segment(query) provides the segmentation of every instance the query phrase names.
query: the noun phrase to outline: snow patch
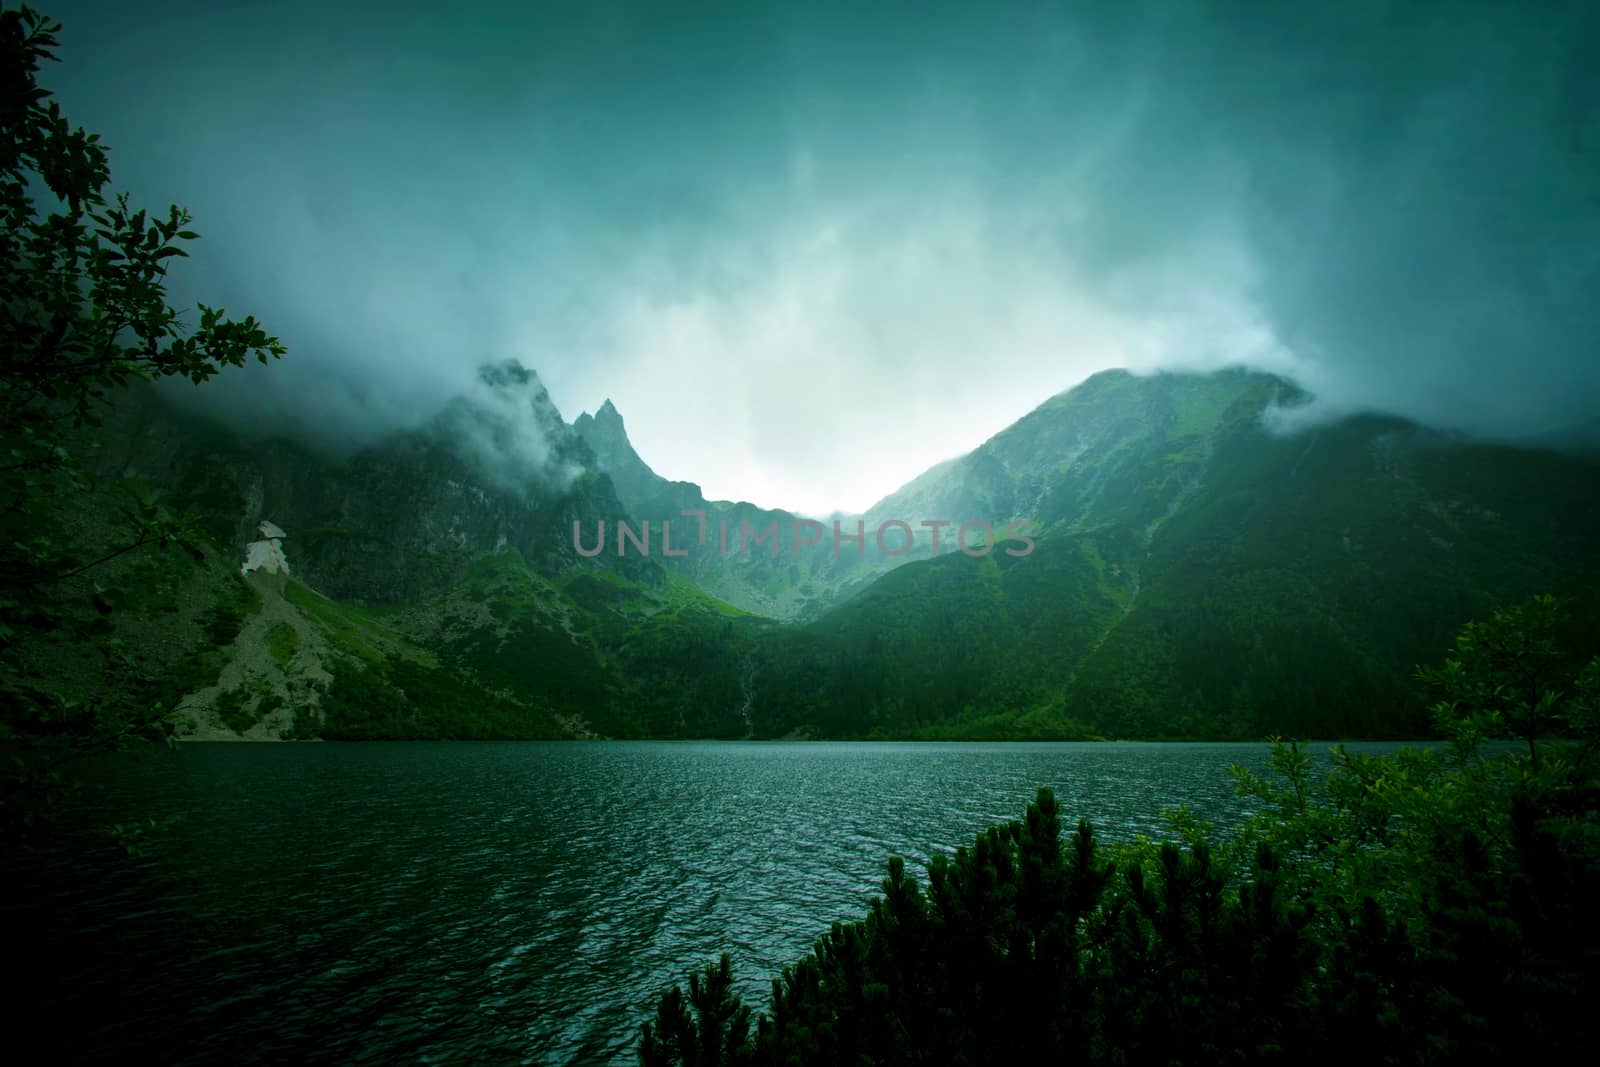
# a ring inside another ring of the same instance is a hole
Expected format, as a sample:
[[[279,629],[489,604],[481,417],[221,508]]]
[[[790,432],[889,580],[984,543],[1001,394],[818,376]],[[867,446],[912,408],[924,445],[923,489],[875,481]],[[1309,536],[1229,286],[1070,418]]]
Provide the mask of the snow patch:
[[[271,521],[263,520],[258,527],[262,539],[247,544],[245,559],[241,566],[241,574],[248,574],[257,569],[270,574],[290,574],[290,567],[282,547],[282,539],[288,535]]]

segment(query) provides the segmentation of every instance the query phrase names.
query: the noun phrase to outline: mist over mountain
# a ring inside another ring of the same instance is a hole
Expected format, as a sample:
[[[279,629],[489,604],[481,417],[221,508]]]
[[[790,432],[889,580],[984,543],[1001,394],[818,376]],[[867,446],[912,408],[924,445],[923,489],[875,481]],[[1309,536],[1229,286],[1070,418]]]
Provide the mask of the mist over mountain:
[[[397,1061],[712,1064],[1370,1062],[1581,1062],[1600,983],[1600,587],[1600,4],[1360,0],[1309,7],[1192,0],[684,4],[377,0],[42,0],[52,11],[0,8],[0,817],[22,1046],[53,1062]]]
[[[1600,371],[1589,353],[1600,327],[1600,143],[1599,14],[1592,3],[1447,5],[1361,1],[1313,11],[1200,2],[939,8],[753,4],[673,15],[562,4],[498,6],[68,2],[59,92],[70,114],[107,136],[121,183],[192,206],[205,236],[178,287],[251,307],[282,334],[296,358],[219,383],[208,404],[298,418],[357,444],[431,418],[441,397],[469,391],[485,356],[537,365],[558,405],[573,413],[615,399],[641,451],[665,478],[700,482],[709,496],[815,513],[862,510],[933,463],[976,447],[1038,401],[1108,367],[1198,369],[1240,364],[1290,376],[1317,399],[1302,417],[1375,411],[1500,440],[1592,438]],[[178,28],[190,43],[154,71],[118,60],[161,45]]]
[[[196,416],[152,391],[120,407],[112,424],[119,432],[105,451],[136,474],[179,492],[202,510],[213,532],[224,545],[252,539],[255,526],[265,518],[290,531],[298,575],[330,595],[363,603],[390,603],[426,597],[459,581],[470,561],[483,554],[510,548],[546,573],[558,574],[582,562],[573,547],[572,522],[613,518],[626,512],[583,441],[562,421],[534,372],[515,363],[484,366],[475,393],[452,400],[435,419],[415,430],[398,430],[354,452],[325,452],[294,437]],[[600,563],[651,569],[649,561],[606,558]]]
[[[1563,590],[1576,628],[1600,624],[1600,505],[1596,459],[1486,444],[1388,417],[1360,416],[1282,430],[1274,413],[1304,407],[1307,395],[1282,377],[1246,370],[1140,376],[1112,369],[1045,401],[974,450],[928,469],[861,515],[834,519],[865,542],[833,551],[831,522],[806,532],[797,514],[707,498],[696,484],[662,479],[636,450],[616,404],[565,423],[533,370],[514,362],[484,365],[477,390],[420,430],[398,431],[350,454],[319,452],[291,439],[198,417],[148,391],[120,408],[103,455],[205,513],[220,556],[243,555],[262,521],[281,531],[290,574],[251,576],[269,619],[286,618],[317,639],[328,691],[285,684],[276,702],[235,704],[233,674],[202,676],[183,702],[200,737],[236,730],[385,738],[465,730],[403,695],[408,685],[448,694],[442,707],[470,707],[480,689],[510,703],[469,729],[498,735],[967,738],[1245,737],[1285,730],[1324,736],[1411,736],[1424,729],[1409,672],[1442,649],[1462,620],[1551,587]],[[404,681],[419,655],[438,675]],[[889,531],[897,521],[916,535],[911,552]],[[371,710],[388,702],[413,709],[396,719]]]
[[[787,510],[762,508],[745,501],[708,500],[697,483],[667,480],[656,474],[635,452],[620,413],[608,399],[594,415],[580,414],[572,427],[594,452],[596,468],[609,476],[628,512],[617,519],[637,520],[629,527],[654,532],[662,565],[684,574],[708,592],[744,610],[783,619],[812,616],[873,577],[905,560],[881,553],[874,542],[861,552],[847,551],[841,558],[832,552],[831,525]],[[675,556],[667,553],[670,531],[675,532]],[[804,551],[796,544],[801,537],[817,541]],[[612,537],[622,536],[613,523]]]

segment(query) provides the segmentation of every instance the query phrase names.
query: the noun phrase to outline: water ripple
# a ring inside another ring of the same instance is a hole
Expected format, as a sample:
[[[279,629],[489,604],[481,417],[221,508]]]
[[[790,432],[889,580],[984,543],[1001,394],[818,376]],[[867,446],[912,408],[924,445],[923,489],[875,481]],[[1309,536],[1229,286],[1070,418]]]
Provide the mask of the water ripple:
[[[5,905],[9,929],[22,931],[17,972],[37,975],[19,1018],[78,1020],[68,1032],[39,1031],[65,1062],[153,1060],[175,1064],[285,1060],[308,1062],[632,1063],[636,1030],[662,987],[725,948],[734,951],[745,991],[760,998],[777,970],[806,951],[832,920],[858,917],[883,877],[887,855],[899,852],[919,878],[932,852],[952,849],[992,822],[1019,817],[1039,785],[1053,785],[1071,821],[1085,814],[1110,838],[1161,832],[1160,808],[1183,801],[1222,824],[1242,815],[1224,767],[1264,761],[1260,745],[998,745],[615,743],[608,744],[188,745],[178,755],[118,754],[91,770],[99,788],[58,838],[11,877]],[[147,860],[129,861],[88,831],[132,810],[185,815]]]

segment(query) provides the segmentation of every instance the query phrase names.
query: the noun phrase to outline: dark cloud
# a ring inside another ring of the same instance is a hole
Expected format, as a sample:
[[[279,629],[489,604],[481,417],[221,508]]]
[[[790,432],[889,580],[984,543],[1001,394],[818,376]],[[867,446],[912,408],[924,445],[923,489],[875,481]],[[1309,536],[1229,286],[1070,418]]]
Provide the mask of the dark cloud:
[[[118,183],[148,202],[176,199],[194,208],[204,238],[179,292],[257,313],[292,346],[284,365],[239,375],[213,401],[281,412],[345,437],[424,418],[449,392],[470,390],[476,364],[513,356],[537,367],[568,417],[613,396],[645,456],[662,474],[705,481],[712,493],[816,510],[865,504],[939,458],[972,446],[1050,394],[1105,366],[1207,366],[1243,361],[1294,374],[1319,396],[1318,413],[1370,408],[1503,438],[1554,432],[1592,417],[1600,397],[1600,87],[1600,6],[1442,3],[993,5],[582,5],[207,3],[61,4],[65,63],[48,74],[74,119],[106,133]]]

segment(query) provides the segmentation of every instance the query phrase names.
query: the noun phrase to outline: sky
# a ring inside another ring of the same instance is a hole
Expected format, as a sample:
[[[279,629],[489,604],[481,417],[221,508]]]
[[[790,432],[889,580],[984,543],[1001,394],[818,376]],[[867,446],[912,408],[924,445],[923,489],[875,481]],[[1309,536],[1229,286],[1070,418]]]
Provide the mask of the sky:
[[[1313,419],[1368,409],[1501,440],[1595,428],[1600,398],[1600,4],[1348,3],[1335,4],[1035,3],[440,4],[220,0],[39,3],[63,24],[61,60],[42,75],[73,121],[104,134],[115,186],[149,207],[183,203],[202,236],[169,287],[174,299],[256,314],[291,350],[280,364],[228,374],[199,391],[206,403],[355,444],[425,419],[487,363],[515,358],[536,369],[568,421],[612,398],[641,456],[663,476],[700,482],[708,495],[813,513],[863,509],[934,463],[972,448],[1052,395],[1107,367],[1201,369],[1238,363],[1286,374],[1316,394]]]

